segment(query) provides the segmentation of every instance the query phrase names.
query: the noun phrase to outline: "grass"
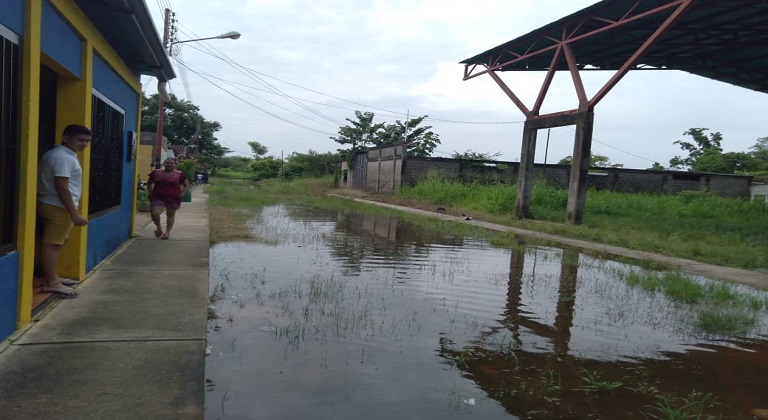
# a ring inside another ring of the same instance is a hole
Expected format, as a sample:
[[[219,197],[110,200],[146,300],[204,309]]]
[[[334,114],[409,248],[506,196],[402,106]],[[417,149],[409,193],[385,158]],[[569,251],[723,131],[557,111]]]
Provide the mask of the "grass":
[[[585,390],[592,392],[603,393],[609,393],[623,386],[622,382],[608,380],[603,378],[601,373],[597,371],[592,372],[586,369],[581,369],[582,379],[587,383]]]
[[[633,194],[590,190],[587,195],[583,225],[576,226],[564,225],[568,191],[541,184],[534,185],[531,195],[530,207],[534,220],[520,220],[513,217],[517,191],[515,185],[501,183],[493,184],[465,184],[428,178],[413,186],[402,188],[390,201],[430,208],[438,206],[446,208],[450,214],[472,214],[475,218],[555,234],[721,265],[768,272],[768,236],[762,233],[768,231],[768,206],[758,203],[712,196],[702,192],[687,192],[675,195]]]
[[[662,398],[655,405],[645,407],[651,411],[642,413],[647,418],[662,420],[688,420],[713,419],[717,417],[704,413],[706,408],[717,404],[717,398],[710,394],[702,394],[693,390],[686,397],[678,398]]]
[[[694,322],[697,328],[707,333],[734,336],[744,336],[756,325],[759,312],[768,310],[768,302],[765,297],[761,297],[737,291],[729,284],[721,282],[699,282],[692,276],[685,273],[671,271],[659,273],[653,272],[641,272],[632,270],[618,275],[630,285],[654,293],[661,293],[671,300],[681,304],[695,305],[697,314]]]

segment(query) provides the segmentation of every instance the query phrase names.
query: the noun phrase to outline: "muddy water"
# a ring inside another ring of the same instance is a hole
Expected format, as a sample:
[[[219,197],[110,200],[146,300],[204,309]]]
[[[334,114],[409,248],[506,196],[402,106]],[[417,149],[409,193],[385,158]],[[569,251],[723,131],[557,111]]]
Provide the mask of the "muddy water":
[[[694,321],[697,309],[627,284],[617,273],[637,268],[594,258],[572,251],[521,242],[514,250],[494,248],[481,241],[429,232],[395,218],[351,213],[332,213],[298,207],[277,206],[265,208],[250,226],[263,243],[224,243],[211,248],[211,318],[208,335],[210,355],[206,358],[206,419],[367,419],[642,418],[648,414],[660,416],[664,409],[691,410],[729,418],[751,418],[752,409],[768,408],[768,342],[765,310],[756,312],[754,325],[740,339],[703,333]],[[766,298],[757,292],[735,287],[739,291]]]

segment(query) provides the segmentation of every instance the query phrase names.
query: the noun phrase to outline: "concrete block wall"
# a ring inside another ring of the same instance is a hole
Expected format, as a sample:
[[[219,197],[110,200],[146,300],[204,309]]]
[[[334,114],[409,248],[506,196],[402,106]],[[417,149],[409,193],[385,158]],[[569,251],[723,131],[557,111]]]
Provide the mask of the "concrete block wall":
[[[684,191],[707,191],[715,195],[732,198],[749,198],[752,177],[748,176],[671,171],[654,171],[618,168],[599,168],[591,171],[587,179],[587,187],[591,189],[636,193],[661,193],[672,194]],[[501,182],[516,183],[518,175],[519,162],[490,162],[466,161],[443,158],[409,158],[406,163],[402,172],[402,182],[411,186],[421,179],[433,177],[449,180],[459,180],[463,182]],[[550,165],[536,164],[533,171],[534,180],[542,180],[557,187],[568,188],[571,167],[563,165]]]
[[[461,166],[461,162],[457,160],[436,158],[410,158],[405,163],[403,168],[402,179],[405,184],[409,185],[413,185],[420,180],[431,178],[435,178],[449,180],[460,180]]]
[[[667,172],[651,171],[646,171],[628,170],[623,172],[612,171],[617,175],[612,190],[637,193],[663,193],[665,188]]]
[[[367,154],[367,167],[366,190],[371,192],[387,194],[392,193],[395,189],[400,187],[402,180],[402,175],[403,161],[405,157],[405,146],[400,144],[369,150]]]
[[[752,183],[751,178],[727,176],[714,176],[710,178],[709,186],[709,190],[712,194],[724,197],[735,198],[744,198],[749,197]],[[747,195],[743,196],[741,192],[745,190],[747,191]]]

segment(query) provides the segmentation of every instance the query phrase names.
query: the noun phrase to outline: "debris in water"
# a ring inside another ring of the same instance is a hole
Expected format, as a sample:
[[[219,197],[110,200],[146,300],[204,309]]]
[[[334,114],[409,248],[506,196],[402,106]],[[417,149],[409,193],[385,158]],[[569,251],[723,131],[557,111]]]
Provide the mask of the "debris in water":
[[[474,406],[476,405],[475,399],[474,398],[470,398],[468,399],[463,401],[464,403],[469,405]]]

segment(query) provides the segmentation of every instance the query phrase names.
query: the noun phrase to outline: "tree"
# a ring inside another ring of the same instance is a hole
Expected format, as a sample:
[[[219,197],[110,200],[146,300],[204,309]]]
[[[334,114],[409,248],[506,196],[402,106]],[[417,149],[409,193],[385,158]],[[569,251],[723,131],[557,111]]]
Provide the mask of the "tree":
[[[288,157],[286,162],[284,172],[285,176],[290,178],[304,176],[320,177],[329,175],[333,173],[336,165],[341,159],[340,154],[328,152],[324,153],[320,153],[310,150],[307,154],[295,152]]]
[[[762,137],[757,139],[756,144],[750,147],[751,155],[759,162],[759,166],[764,167],[763,171],[764,170],[768,170],[768,137]]]
[[[423,116],[410,119],[405,123],[398,120],[394,124],[379,123],[373,124],[374,113],[368,112],[354,111],[358,121],[347,118],[351,125],[341,126],[336,137],[330,137],[334,141],[343,145],[351,145],[351,149],[338,149],[345,159],[350,161],[353,154],[373,146],[381,146],[401,142],[405,142],[407,146],[407,155],[413,157],[428,157],[440,142],[439,135],[431,131],[431,126],[418,127],[427,116]]]
[[[706,150],[692,162],[691,167],[693,171],[718,173],[725,174],[733,174],[738,172],[742,173],[752,171],[756,166],[756,161],[749,153],[741,152],[734,152],[722,153],[715,149],[711,148]]]
[[[247,143],[251,149],[256,159],[260,159],[261,158],[268,153],[269,148],[256,141],[252,141]]]
[[[255,160],[250,164],[250,170],[254,180],[260,180],[279,177],[282,164],[283,163],[272,156],[268,156],[261,159]]]
[[[666,168],[658,162],[654,162],[654,164],[649,168],[647,170],[659,171],[663,171],[667,169]]]
[[[171,94],[170,101],[165,101],[165,113],[163,133],[168,139],[170,145],[188,146],[188,154],[193,156],[197,153],[201,161],[206,163],[223,156],[230,151],[218,143],[215,133],[221,130],[222,126],[219,122],[206,120],[199,112],[199,107],[186,100],[180,100]],[[158,105],[159,95],[155,94],[148,98],[143,96],[142,105],[142,114],[141,127],[142,131],[156,132],[157,128]],[[199,127],[199,137],[197,140],[195,135]]]
[[[607,168],[621,168],[625,165],[621,164],[610,162],[610,158],[596,153],[591,153],[590,158],[589,165],[590,167]],[[560,160],[557,164],[564,165],[572,165],[573,156],[567,156]]]
[[[722,153],[721,142],[723,141],[721,132],[710,133],[708,138],[706,132],[710,130],[707,128],[691,128],[682,134],[692,136],[693,142],[678,140],[672,143],[677,144],[684,150],[688,152],[688,157],[684,157],[676,156],[669,161],[671,168],[679,169],[687,167],[692,168],[696,160],[702,156],[706,151]]]
[[[466,152],[460,153],[456,151],[452,154],[452,158],[456,159],[471,160],[490,161],[497,160],[494,158],[501,156],[502,152],[490,153],[492,152],[476,152],[471,150],[467,150]]]
[[[339,148],[339,152],[343,154],[348,161],[355,153],[366,149],[367,145],[372,144],[379,130],[383,129],[384,123],[373,124],[374,113],[370,112],[355,111],[357,121],[347,118],[346,120],[351,124],[340,127],[338,133],[338,137],[329,137],[334,141],[343,145],[351,145],[350,149],[343,150]]]
[[[224,156],[226,157],[216,158],[210,162],[212,172],[216,170],[216,168],[225,168],[237,172],[248,172],[250,169],[250,165],[253,160],[254,159],[246,157],[240,156]]]
[[[422,116],[408,119],[405,124],[398,120],[391,124],[385,125],[382,130],[378,132],[373,142],[377,146],[381,146],[401,142],[405,142],[407,146],[407,155],[410,157],[429,157],[436,147],[440,142],[439,135],[431,131],[432,126],[418,127],[428,115]]]

